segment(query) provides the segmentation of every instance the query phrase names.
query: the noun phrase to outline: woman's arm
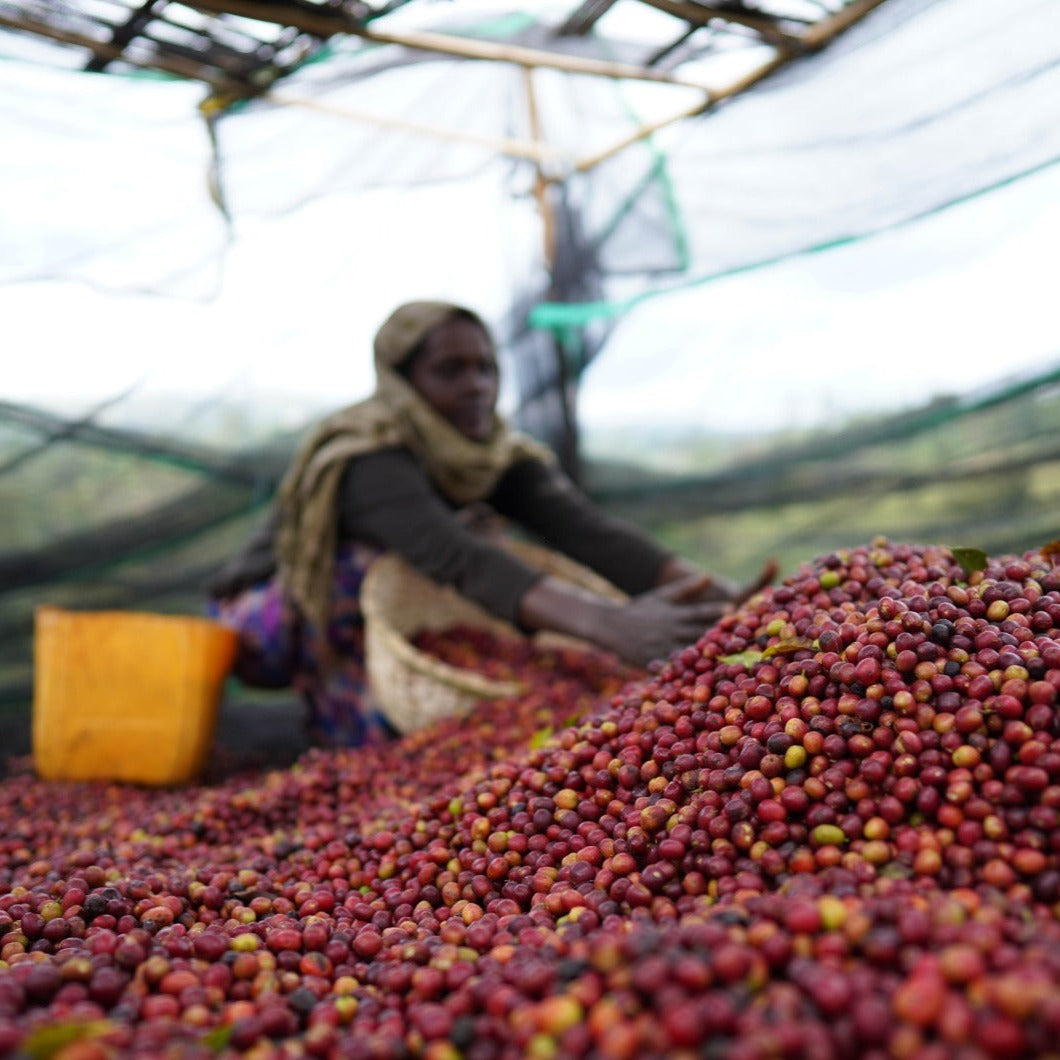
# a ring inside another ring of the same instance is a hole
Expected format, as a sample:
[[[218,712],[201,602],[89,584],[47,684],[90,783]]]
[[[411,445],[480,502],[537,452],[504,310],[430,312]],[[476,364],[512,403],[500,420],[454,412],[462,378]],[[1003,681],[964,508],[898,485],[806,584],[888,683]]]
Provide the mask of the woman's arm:
[[[357,537],[400,552],[412,565],[435,580],[449,584],[490,611],[528,631],[549,630],[577,636],[640,666],[693,642],[728,609],[728,601],[710,597],[712,580],[701,572],[666,566],[666,552],[647,552],[658,557],[643,588],[628,603],[616,603],[560,579],[543,575],[485,536],[474,532],[439,498],[410,454],[395,449],[352,460],[341,487],[341,536]],[[655,576],[667,576],[666,584],[652,585]]]
[[[339,531],[341,539],[357,539],[399,553],[416,569],[438,583],[449,585],[497,616],[516,624],[519,600],[528,587],[543,575],[497,544],[490,536],[476,532],[460,514],[448,506],[433,488],[420,464],[404,449],[382,450],[351,461],[340,485],[340,516]]]
[[[540,583],[524,601],[524,623],[534,628],[559,628],[554,623],[588,625],[590,632],[577,634],[598,643],[607,638],[630,646],[618,654],[640,651],[633,642],[683,646],[695,640],[706,626],[771,582],[776,577],[776,565],[768,562],[758,577],[744,585],[717,574],[709,574],[700,566],[665,549],[636,526],[605,513],[558,468],[526,460],[509,470],[491,499],[504,514],[537,533],[550,544],[593,569],[637,599],[636,607],[621,615],[568,596],[562,583],[548,587]],[[675,596],[651,591],[681,585]],[[654,633],[636,628],[641,622],[654,623]],[[710,605],[690,612],[687,607],[692,603]]]
[[[671,553],[639,528],[602,510],[557,467],[528,459],[516,464],[505,473],[489,502],[498,512],[531,532],[552,547],[593,570],[628,594],[636,595],[656,587],[661,569]]]

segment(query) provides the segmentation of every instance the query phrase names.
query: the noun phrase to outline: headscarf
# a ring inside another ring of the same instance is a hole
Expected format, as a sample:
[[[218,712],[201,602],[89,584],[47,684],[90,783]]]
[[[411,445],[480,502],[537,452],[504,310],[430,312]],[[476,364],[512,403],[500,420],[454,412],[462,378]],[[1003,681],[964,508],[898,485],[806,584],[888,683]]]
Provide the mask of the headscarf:
[[[386,447],[405,446],[413,453],[439,491],[454,504],[462,506],[486,498],[511,464],[528,457],[552,461],[553,455],[545,446],[510,428],[495,414],[492,435],[483,443],[467,438],[431,407],[405,379],[397,369],[434,328],[458,314],[466,314],[490,334],[478,315],[460,306],[440,301],[414,301],[399,306],[380,327],[374,338],[375,392],[367,399],[333,413],[320,423],[297,453],[279,488],[277,555],[279,573],[287,594],[307,617],[321,625],[326,623],[337,542],[339,485],[348,460]]]

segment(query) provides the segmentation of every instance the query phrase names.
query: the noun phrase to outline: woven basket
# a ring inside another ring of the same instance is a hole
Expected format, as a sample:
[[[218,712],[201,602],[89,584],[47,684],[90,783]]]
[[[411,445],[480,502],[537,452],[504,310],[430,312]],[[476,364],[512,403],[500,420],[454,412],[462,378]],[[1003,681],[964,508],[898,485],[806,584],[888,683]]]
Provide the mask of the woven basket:
[[[479,700],[515,696],[524,690],[520,683],[495,680],[472,671],[453,666],[417,649],[410,640],[423,631],[442,631],[460,624],[517,639],[525,639],[525,635],[509,623],[492,615],[448,586],[442,586],[414,570],[398,554],[388,553],[373,562],[362,585],[361,601],[365,620],[366,667],[371,691],[381,712],[399,732],[409,732],[446,717],[464,715]],[[521,541],[505,540],[505,546],[526,562],[556,577],[615,600],[627,599],[617,588],[593,572],[559,553]],[[534,641],[589,650],[590,645],[575,638],[553,633],[535,634]]]

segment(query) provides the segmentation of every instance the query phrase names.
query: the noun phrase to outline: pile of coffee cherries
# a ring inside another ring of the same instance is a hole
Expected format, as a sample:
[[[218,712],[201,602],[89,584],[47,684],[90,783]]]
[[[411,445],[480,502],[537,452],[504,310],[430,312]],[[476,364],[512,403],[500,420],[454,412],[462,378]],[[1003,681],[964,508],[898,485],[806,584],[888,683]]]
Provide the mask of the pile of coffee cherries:
[[[379,748],[306,753],[291,769],[233,775],[220,783],[172,791],[38,782],[27,764],[0,785],[0,1052],[61,1058],[167,1056],[515,1058],[590,1057],[983,1059],[1057,1056],[1060,1027],[1060,572],[1053,549],[993,558],[880,540],[821,557],[755,597],[649,673],[633,678],[605,656],[583,655],[581,668],[537,663],[521,697],[495,701]]]
[[[432,658],[455,668],[467,670],[501,683],[514,683],[526,690],[539,689],[554,698],[564,699],[567,694],[561,687],[557,695],[557,685],[580,687],[596,698],[643,675],[641,671],[628,666],[615,657],[588,649],[588,645],[570,638],[547,635],[532,637],[502,633],[464,623],[457,623],[442,629],[421,630],[410,639],[410,645]]]

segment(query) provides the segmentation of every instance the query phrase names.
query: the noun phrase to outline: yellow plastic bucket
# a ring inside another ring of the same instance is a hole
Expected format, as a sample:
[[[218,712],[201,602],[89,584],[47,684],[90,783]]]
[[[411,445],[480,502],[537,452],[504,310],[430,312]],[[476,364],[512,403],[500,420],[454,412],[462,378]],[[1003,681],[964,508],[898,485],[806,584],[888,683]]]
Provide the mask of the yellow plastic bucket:
[[[151,785],[175,785],[194,779],[205,765],[215,733],[223,683],[233,663],[237,644],[237,633],[205,618],[118,611],[71,611],[44,605],[35,612],[32,742],[34,766],[42,779],[115,781]]]

